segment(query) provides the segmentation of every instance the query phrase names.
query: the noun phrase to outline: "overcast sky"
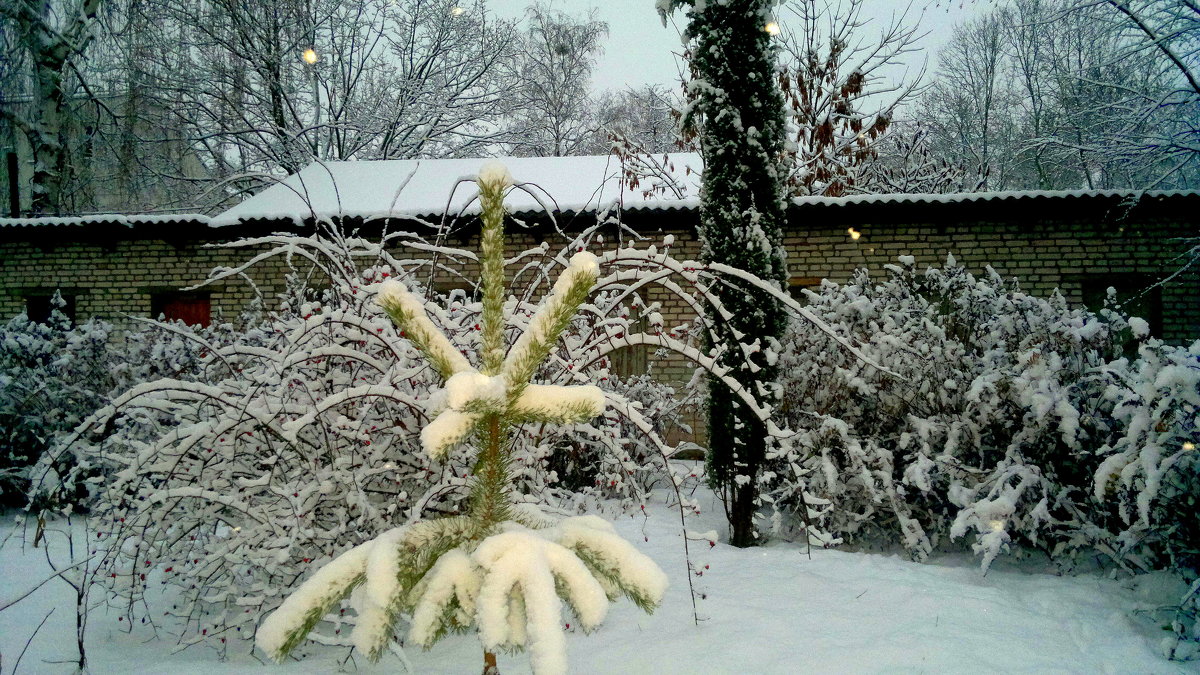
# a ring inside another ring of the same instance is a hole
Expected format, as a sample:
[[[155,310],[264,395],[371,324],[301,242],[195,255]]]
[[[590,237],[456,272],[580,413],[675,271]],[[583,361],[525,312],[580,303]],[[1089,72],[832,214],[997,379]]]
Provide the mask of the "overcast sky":
[[[654,8],[654,0],[553,0],[550,6],[580,17],[595,7],[599,19],[609,23],[610,35],[605,44],[605,52],[596,67],[592,84],[596,90],[617,89],[651,83],[675,85],[678,69],[673,52],[680,51],[678,32],[674,26],[663,27]],[[909,15],[928,34],[920,44],[927,49],[931,72],[934,65],[937,48],[944,42],[955,24],[986,8],[988,4],[959,0],[914,0]],[[864,16],[874,17],[874,23],[886,23],[894,12],[902,11],[907,3],[899,0],[864,0]],[[520,18],[533,0],[487,0],[490,11],[503,18]],[[913,55],[908,66],[914,70],[919,69],[924,55]],[[786,11],[780,17],[786,21]]]

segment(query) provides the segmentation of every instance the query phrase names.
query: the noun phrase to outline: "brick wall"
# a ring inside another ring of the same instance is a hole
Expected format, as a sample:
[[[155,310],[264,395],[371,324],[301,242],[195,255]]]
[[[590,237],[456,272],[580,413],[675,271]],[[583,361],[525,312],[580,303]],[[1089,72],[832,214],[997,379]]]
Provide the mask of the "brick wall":
[[[1165,279],[1158,291],[1161,308],[1159,337],[1178,345],[1200,338],[1200,265],[1188,267],[1188,253],[1200,232],[1200,193],[1128,206],[1116,198],[1033,198],[955,203],[813,203],[792,206],[785,242],[793,285],[815,284],[822,278],[845,282],[856,268],[865,267],[882,279],[883,267],[903,255],[914,255],[919,267],[942,264],[950,254],[977,275],[989,264],[1005,278],[1016,277],[1025,290],[1044,295],[1058,288],[1072,304],[1083,302],[1090,289],[1127,282],[1144,286]],[[15,228],[0,227],[0,318],[5,320],[23,310],[24,294],[60,288],[76,296],[78,318],[98,315],[122,324],[121,314],[149,316],[153,292],[192,285],[204,279],[212,267],[233,265],[250,258],[251,251],[203,248],[216,231],[199,222],[174,226]],[[660,244],[664,234],[675,236],[672,254],[685,259],[700,255],[694,232],[695,211],[627,211],[626,224],[648,236],[645,244]],[[547,240],[553,253],[569,242],[553,228],[531,222],[531,229],[509,228],[508,256]],[[232,318],[252,296],[250,284],[238,278],[211,286],[212,306]],[[693,367],[680,357],[658,355],[641,346],[645,360],[663,381],[681,385],[691,377]],[[661,303],[667,330],[692,319],[681,301],[658,287],[648,290],[646,300]],[[281,290],[285,262],[280,258],[256,268],[252,276],[269,301]],[[461,278],[439,273],[436,283],[443,288],[462,287],[479,276],[477,263],[464,265]],[[477,251],[479,238],[472,236],[447,244]],[[230,239],[271,230],[219,230]],[[605,240],[616,243],[622,235],[614,229]],[[703,425],[697,414],[692,423]]]
[[[913,255],[919,267],[944,264],[949,254],[977,275],[989,265],[1005,278],[1016,278],[1024,291],[1045,296],[1057,288],[1073,305],[1085,302],[1085,291],[1115,284],[1118,290],[1141,290],[1162,282],[1148,293],[1161,298],[1161,327],[1156,336],[1177,345],[1200,339],[1200,272],[1195,265],[1188,267],[1189,253],[1200,233],[1200,223],[1195,215],[1168,219],[1087,218],[1085,212],[1068,218],[1054,214],[965,222],[903,222],[819,223],[787,233],[785,240],[793,282],[808,283],[825,277],[838,282],[848,279],[855,268],[865,267],[882,278],[884,264],[895,263],[899,255]],[[850,226],[860,234],[857,240],[849,235]]]
[[[152,296],[163,291],[177,290],[203,281],[214,267],[234,265],[248,257],[248,252],[206,248],[196,240],[171,243],[156,239],[114,241],[107,244],[82,241],[47,242],[13,241],[0,242],[0,315],[5,321],[25,309],[25,296],[61,291],[76,297],[76,318],[82,320],[96,316],[123,327],[127,322],[126,315],[150,317]],[[255,295],[252,286],[246,280],[234,279],[217,283],[208,288],[214,313],[219,311],[227,318],[234,318]],[[266,298],[273,299],[282,289],[283,265],[263,265],[253,273],[252,278]]]

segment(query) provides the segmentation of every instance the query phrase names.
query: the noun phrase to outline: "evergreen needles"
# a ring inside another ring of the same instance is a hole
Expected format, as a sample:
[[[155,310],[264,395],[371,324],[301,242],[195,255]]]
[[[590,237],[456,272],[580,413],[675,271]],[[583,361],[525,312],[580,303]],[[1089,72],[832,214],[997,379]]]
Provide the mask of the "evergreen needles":
[[[507,355],[504,351],[503,195],[513,182],[503,165],[484,166],[478,179],[481,200],[483,281],[481,369],[477,369],[429,319],[423,301],[394,279],[384,284],[376,300],[445,380],[444,388],[432,396],[427,407],[436,415],[421,433],[423,449],[435,460],[460,443],[469,443],[477,455],[468,512],[465,516],[413,523],[390,531],[339,556],[300,586],[257,630],[258,643],[273,659],[282,659],[303,640],[324,615],[357,586],[363,585],[353,641],[371,660],[378,659],[389,644],[397,618],[403,611],[411,614],[410,640],[427,648],[450,631],[478,627],[485,652],[529,646],[536,674],[566,672],[566,658],[561,613],[563,599],[587,631],[602,623],[610,600],[626,594],[648,612],[660,604],[667,580],[657,565],[615,534],[609,524],[596,517],[569,518],[555,524],[535,509],[516,509],[510,499],[510,437],[515,426],[528,422],[568,424],[587,421],[603,413],[606,397],[596,386],[535,385],[530,381],[595,285],[599,269],[596,257],[585,252],[576,253]]]

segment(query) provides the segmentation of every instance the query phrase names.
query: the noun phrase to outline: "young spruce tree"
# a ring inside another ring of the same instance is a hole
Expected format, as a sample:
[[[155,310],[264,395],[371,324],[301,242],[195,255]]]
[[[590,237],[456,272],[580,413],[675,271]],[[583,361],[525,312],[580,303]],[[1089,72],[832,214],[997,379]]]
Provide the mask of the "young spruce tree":
[[[496,651],[528,648],[534,675],[554,675],[567,672],[562,604],[566,604],[583,630],[590,631],[603,622],[610,602],[624,595],[649,612],[661,602],[668,580],[656,564],[616,534],[611,524],[593,515],[553,520],[531,506],[514,503],[509,469],[512,435],[525,423],[569,424],[599,417],[607,402],[603,392],[594,385],[543,385],[530,383],[599,279],[598,259],[589,252],[576,252],[515,342],[505,351],[504,336],[512,315],[505,302],[503,243],[504,194],[514,183],[502,164],[486,164],[478,178],[482,215],[482,344],[476,365],[429,318],[424,301],[395,279],[382,284],[376,300],[446,383],[426,404],[431,420],[421,432],[422,449],[434,459],[443,459],[455,446],[466,445],[476,456],[469,507],[464,515],[411,522],[346,551],[310,576],[256,631],[257,644],[271,657],[282,661],[356,586],[354,646],[373,661],[379,658],[394,640],[394,628],[403,613],[409,616],[408,643],[429,647],[447,633],[477,628],[484,652],[484,675],[497,675]]]
[[[684,7],[691,55],[690,108],[684,119],[685,128],[699,131],[705,168],[701,192],[700,234],[703,262],[722,262],[784,287],[787,271],[781,231],[785,216],[784,182],[786,178],[784,102],[777,81],[772,33],[769,29],[776,0],[657,0],[661,14]],[[728,504],[732,545],[745,547],[755,544],[753,517],[758,499],[757,482],[768,444],[766,427],[718,380],[710,378],[708,418],[710,477]],[[778,303],[764,291],[739,286],[733,279],[712,288],[723,305],[740,309],[724,315],[709,309],[709,347],[719,351],[721,364],[737,368],[734,377],[763,404],[773,406],[779,398],[775,370],[765,351],[775,348],[788,320]],[[741,353],[738,343],[750,344],[748,363]]]

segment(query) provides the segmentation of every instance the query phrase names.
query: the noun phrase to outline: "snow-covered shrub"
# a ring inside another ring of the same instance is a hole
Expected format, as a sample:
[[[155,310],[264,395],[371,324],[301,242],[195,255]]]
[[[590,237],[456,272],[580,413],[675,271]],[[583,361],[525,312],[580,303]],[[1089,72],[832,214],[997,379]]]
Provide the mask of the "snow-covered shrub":
[[[60,310],[65,304],[56,292],[49,318],[45,323],[34,322],[23,313],[0,327],[0,504],[25,505],[29,467],[40,459],[55,437],[74,428],[86,416],[100,406],[115,385],[117,376],[111,370],[112,363],[121,361],[110,341],[112,325],[94,319],[76,327]]]
[[[13,383],[0,396],[0,409],[19,412],[14,416],[6,414],[5,435],[15,439],[35,426],[40,430],[34,438],[25,438],[25,447],[31,447],[28,466],[19,471],[22,490],[14,498],[37,507],[86,505],[89,491],[85,479],[95,478],[102,467],[86,456],[76,455],[69,443],[62,447],[59,440],[90,414],[111,401],[112,397],[143,383],[168,377],[191,382],[205,375],[199,368],[201,355],[215,345],[228,343],[234,335],[241,336],[259,320],[256,302],[235,323],[216,321],[206,328],[189,327],[182,323],[135,319],[129,328],[121,330],[96,317],[74,326],[59,311],[52,312],[49,323],[37,324],[20,315],[1,330],[5,347],[2,359],[5,382]],[[14,419],[10,428],[6,419]]]
[[[792,331],[782,357],[789,425],[800,433],[788,453],[780,457],[778,503],[797,505],[794,496],[808,492],[810,508],[829,537],[848,541],[881,534],[921,559],[945,540],[971,536],[985,568],[1014,539],[1064,560],[1082,547],[1106,547],[1108,520],[1090,497],[1098,450],[1116,428],[1100,401],[1108,383],[1104,369],[1118,353],[1126,322],[1107,310],[1103,317],[1071,307],[1058,294],[1042,299],[1024,293],[991,270],[978,279],[950,258],[943,267],[917,271],[911,258],[901,257],[901,264],[888,266],[886,281],[873,280],[862,270],[845,286],[825,282],[819,291],[808,291],[808,309],[861,343],[868,357],[901,376],[891,377],[832,348],[827,337],[798,328]]]
[[[1187,347],[1168,346],[1152,338],[1142,345],[1135,361],[1118,360],[1107,367],[1108,385],[1103,397],[1116,424],[1115,437],[1096,451],[1102,460],[1093,475],[1094,496],[1100,503],[1115,503],[1120,514],[1120,532],[1113,544],[1140,567],[1200,570],[1200,519],[1196,519],[1200,491],[1200,340]]]
[[[367,288],[392,274],[378,247],[343,239],[279,238],[274,253],[308,260],[329,273],[332,283],[320,293],[308,290],[294,277],[279,313],[261,325],[243,330],[226,345],[207,332],[176,326],[176,334],[189,342],[197,360],[195,377],[171,377],[135,385],[86,420],[56,448],[77,461],[60,481],[67,488],[82,483],[98,492],[91,505],[98,539],[109,542],[100,578],[119,601],[123,621],[148,615],[151,600],[145,593],[161,579],[178,589],[168,613],[178,615],[186,642],[251,634],[263,611],[273,608],[310,562],[327,558],[427,509],[455,510],[468,465],[460,461],[435,466],[415,451],[424,410],[419,402],[432,383],[430,372],[413,363],[413,351],[367,299]],[[361,274],[353,267],[359,254],[372,256]],[[48,475],[47,490],[60,482]]]
[[[1200,657],[1200,520],[1196,517],[1200,498],[1200,340],[1187,347],[1168,346],[1152,339],[1142,345],[1133,363],[1120,358],[1107,368],[1109,385],[1103,396],[1117,425],[1116,436],[1097,451],[1103,460],[1095,470],[1093,486],[1095,499],[1106,506],[1115,503],[1120,517],[1108,546],[1137,569],[1165,568],[1182,572],[1191,585],[1180,601],[1170,626],[1174,637],[1164,642],[1165,652],[1171,659],[1186,660]]]
[[[915,269],[912,258],[902,257],[899,265],[887,266],[887,280],[873,280],[861,269],[847,285],[825,282],[818,291],[807,291],[808,309],[858,343],[867,358],[901,376],[893,377],[834,348],[829,338],[794,325],[781,358],[788,409],[783,416],[797,435],[778,453],[770,497],[781,512],[799,515],[813,541],[896,544],[919,560],[941,545],[960,538],[971,542],[985,571],[999,553],[1013,546],[1044,551],[1056,564],[1069,569],[1086,553],[1133,572],[1167,568],[1193,583],[1200,567],[1200,453],[1200,342],[1180,348],[1149,338],[1146,322],[1107,309],[1098,314],[1068,306],[1060,295],[1034,298],[989,270],[977,278],[950,259],[942,268]],[[1174,659],[1200,653],[1195,584],[1178,606],[1168,653]],[[1128,338],[1138,341],[1138,357],[1131,361],[1122,356]]]

